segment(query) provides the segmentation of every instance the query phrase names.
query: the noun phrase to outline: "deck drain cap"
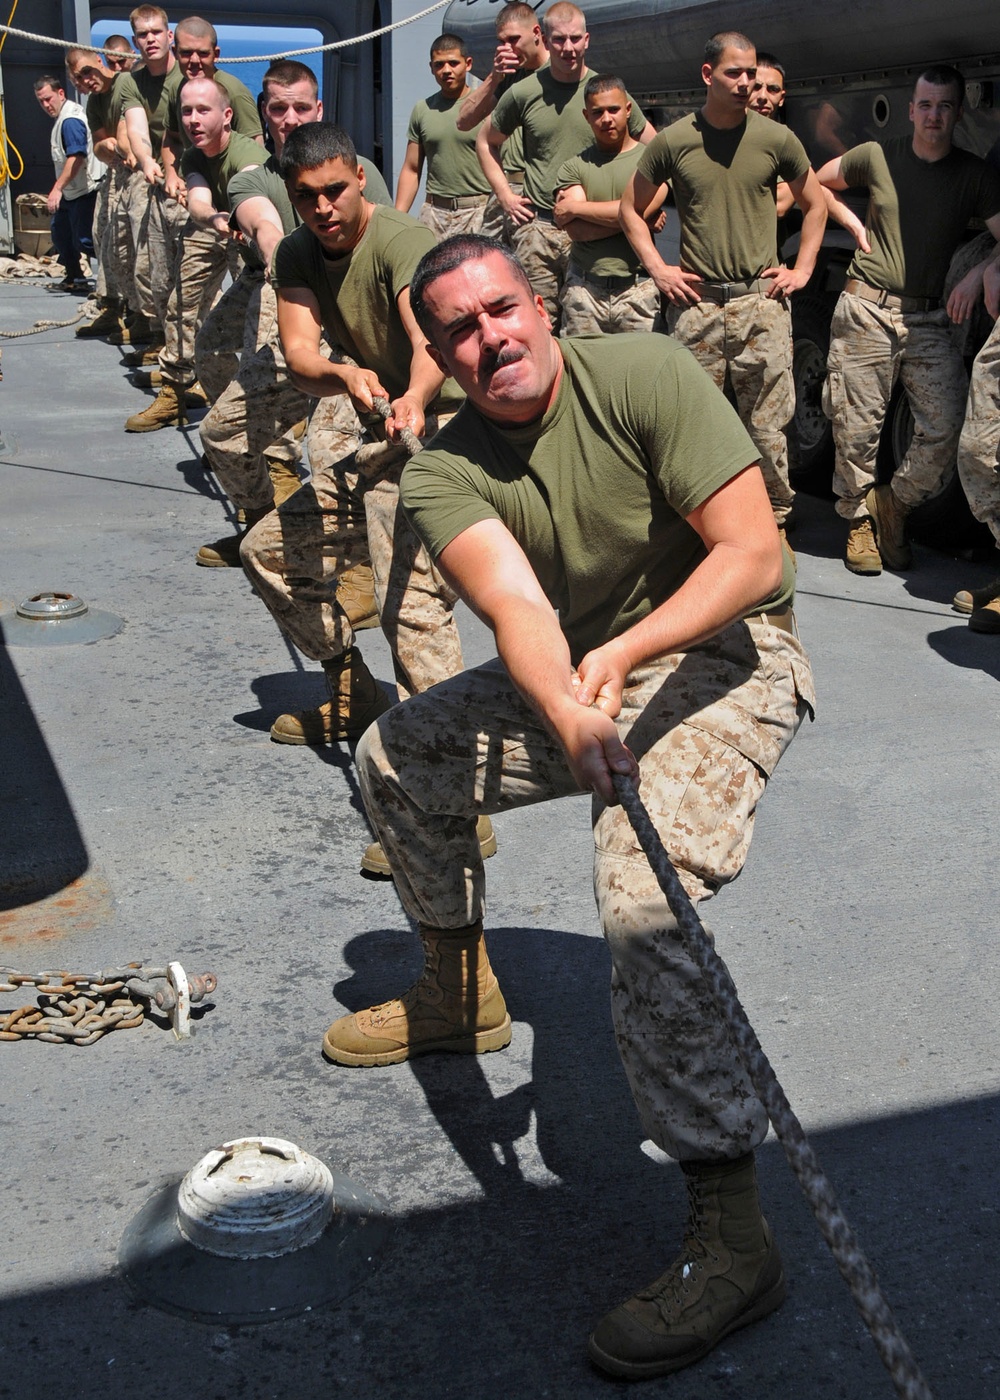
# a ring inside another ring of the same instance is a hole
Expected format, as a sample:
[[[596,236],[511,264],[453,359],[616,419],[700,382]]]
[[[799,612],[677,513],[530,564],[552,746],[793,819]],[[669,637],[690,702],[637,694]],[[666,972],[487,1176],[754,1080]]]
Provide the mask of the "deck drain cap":
[[[7,645],[52,646],[89,643],[116,635],[125,624],[120,616],[90,608],[85,600],[69,592],[53,590],[40,592],[20,602],[14,612],[0,616],[0,642]]]
[[[226,1143],[204,1156],[181,1180],[174,1180],[150,1198],[126,1228],[119,1249],[119,1264],[130,1287],[141,1300],[170,1313],[209,1323],[254,1324],[290,1317],[347,1297],[373,1269],[375,1259],[391,1233],[392,1222],[383,1204],[362,1187],[284,1139],[248,1136]]]

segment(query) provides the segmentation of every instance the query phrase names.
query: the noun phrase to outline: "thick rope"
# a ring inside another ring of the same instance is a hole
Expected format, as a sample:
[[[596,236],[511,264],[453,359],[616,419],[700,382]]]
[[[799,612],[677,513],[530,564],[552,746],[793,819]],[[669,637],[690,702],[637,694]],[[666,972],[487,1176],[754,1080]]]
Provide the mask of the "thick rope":
[[[60,321],[54,320],[40,320],[35,322],[31,328],[17,331],[0,331],[0,339],[14,339],[21,338],[42,332],[51,329],[71,327],[80,321],[91,307],[90,302],[84,302],[72,318]]]
[[[291,57],[328,52],[367,42],[383,36],[423,18],[446,6],[451,0],[437,0],[434,4],[414,14],[366,34],[318,46],[284,51],[274,54],[239,57],[226,57],[223,61],[225,66],[242,63],[270,62]],[[21,30],[7,25],[0,25],[0,32],[39,43],[65,48],[87,48],[102,54],[117,53],[78,42],[62,40]]]
[[[685,948],[702,973],[735,1044],[745,1068],[826,1241],[888,1371],[900,1400],[933,1400],[932,1394],[893,1316],[873,1270],[864,1255],[746,1015],[728,968],[713,946],[677,874],[634,784],[622,775],[613,775],[614,790],[630,821],[681,932]]]

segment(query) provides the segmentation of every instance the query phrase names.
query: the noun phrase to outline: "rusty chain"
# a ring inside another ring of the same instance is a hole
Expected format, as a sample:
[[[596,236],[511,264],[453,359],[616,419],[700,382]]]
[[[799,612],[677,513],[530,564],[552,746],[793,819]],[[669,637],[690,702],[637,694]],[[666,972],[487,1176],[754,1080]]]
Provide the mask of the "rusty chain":
[[[31,1038],[55,1043],[89,1045],[110,1031],[138,1027],[150,1009],[170,1013],[177,1007],[177,994],[167,967],[144,967],[143,963],[136,962],[94,973],[71,973],[63,970],[27,973],[0,966],[0,993],[18,992],[23,987],[35,988],[38,1002],[0,1013],[0,1040],[11,1041]],[[190,1003],[198,1003],[217,989],[217,978],[211,973],[187,978]]]
[[[685,948],[701,971],[786,1156],[890,1376],[900,1400],[933,1400],[932,1394],[891,1311],[874,1272],[852,1230],[743,1008],[729,970],[716,950],[673,866],[635,785],[623,775],[612,775],[616,795],[632,826],[680,930]]]

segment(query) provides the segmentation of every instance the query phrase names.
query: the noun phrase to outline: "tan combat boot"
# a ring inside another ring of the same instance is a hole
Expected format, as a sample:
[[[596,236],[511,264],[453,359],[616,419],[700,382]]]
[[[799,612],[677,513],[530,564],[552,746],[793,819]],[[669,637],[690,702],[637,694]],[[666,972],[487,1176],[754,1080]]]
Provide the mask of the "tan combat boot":
[[[186,423],[185,405],[176,387],[172,384],[163,383],[157,397],[146,409],[131,416],[125,423],[125,431],[133,433],[149,432],[172,426],[180,426]]]
[[[1000,579],[996,579],[991,583],[980,589],[962,590],[956,593],[952,602],[952,606],[958,613],[969,614],[985,607],[992,601],[1000,596]]]
[[[501,991],[488,959],[481,923],[457,931],[420,928],[426,964],[420,978],[402,997],[339,1019],[329,1027],[323,1041],[323,1054],[337,1064],[366,1067],[399,1063],[417,1055],[437,1051],[481,1053],[503,1049],[511,1040],[511,1023]]]
[[[753,1153],[731,1161],[682,1163],[689,1197],[689,1217],[680,1255],[661,1278],[606,1315],[589,1338],[588,1355],[604,1372],[629,1379],[641,1379],[674,1372],[700,1359],[732,1332],[764,1317],[783,1303],[787,1291],[781,1260],[759,1206]]]
[[[847,568],[854,573],[865,575],[879,575],[882,571],[882,560],[876,541],[870,518],[864,517],[851,523],[847,538],[845,560]]]
[[[162,344],[162,336],[155,324],[137,312],[108,337],[111,343],[121,345],[141,346],[150,344],[155,340],[159,340]]]
[[[158,368],[160,351],[164,350],[164,344],[161,338],[157,342],[149,344],[146,348],[136,349],[123,356],[122,363],[128,368],[134,369],[145,368]]]
[[[355,631],[379,626],[379,616],[375,600],[372,569],[367,565],[356,565],[343,573],[338,579],[337,602],[347,615]]]
[[[361,734],[376,719],[391,707],[393,702],[372,675],[357,649],[351,647],[339,657],[322,663],[331,699],[314,710],[282,715],[271,725],[270,736],[275,742],[296,745],[324,746]]]
[[[996,581],[991,590],[978,590],[975,596],[975,604],[969,618],[969,628],[975,632],[987,634],[1000,634],[1000,581]],[[990,596],[984,597],[984,593]]]
[[[240,546],[246,535],[252,527],[270,513],[270,508],[265,507],[258,509],[246,509],[241,512],[245,527],[233,535],[224,536],[215,542],[201,546],[196,556],[196,564],[205,567],[217,567],[237,568],[241,567]]]
[[[120,329],[120,301],[116,298],[108,298],[103,307],[95,319],[78,327],[75,332],[76,338],[92,338],[109,336]]]
[[[367,847],[361,859],[361,869],[370,874],[385,878],[392,878],[392,870],[380,842],[375,841]],[[497,850],[497,841],[490,817],[481,815],[477,820],[477,835],[479,840],[481,856],[484,860],[493,856]]]
[[[865,503],[871,517],[879,553],[885,565],[891,570],[906,570],[912,566],[912,554],[906,538],[905,524],[908,512],[892,491],[890,483],[872,487],[866,494]]]
[[[263,456],[274,493],[273,504],[276,509],[300,488],[302,483],[294,464],[283,458],[270,457],[266,451]]]

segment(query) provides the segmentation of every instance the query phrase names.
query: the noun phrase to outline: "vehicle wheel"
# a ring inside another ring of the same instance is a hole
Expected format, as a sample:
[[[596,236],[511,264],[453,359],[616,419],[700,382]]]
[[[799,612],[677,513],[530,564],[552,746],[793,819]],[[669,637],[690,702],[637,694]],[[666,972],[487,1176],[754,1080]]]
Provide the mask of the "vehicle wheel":
[[[822,408],[822,393],[826,374],[830,321],[834,304],[816,296],[792,298],[793,350],[793,374],[795,394],[795,411],[788,429],[791,475],[794,486],[813,494],[830,496],[833,470],[833,442],[831,425]]]
[[[973,518],[956,472],[941,492],[912,511],[908,519],[908,532],[913,539],[935,549],[968,557],[982,552],[985,558],[994,546],[989,528]],[[891,400],[880,442],[876,476],[880,482],[888,482],[904,459],[913,436],[914,420],[907,396],[901,384],[897,384]]]

